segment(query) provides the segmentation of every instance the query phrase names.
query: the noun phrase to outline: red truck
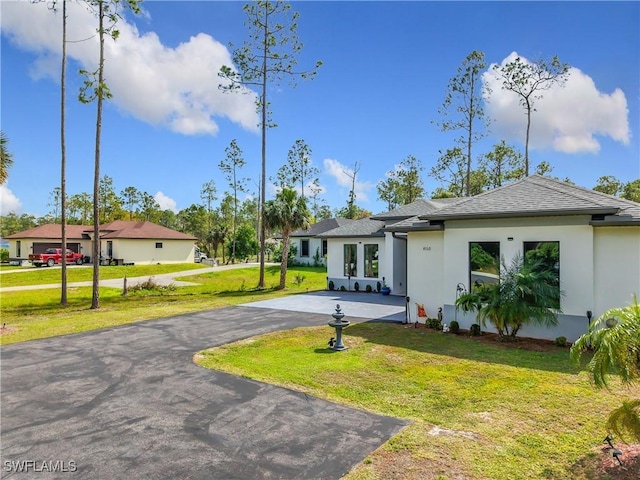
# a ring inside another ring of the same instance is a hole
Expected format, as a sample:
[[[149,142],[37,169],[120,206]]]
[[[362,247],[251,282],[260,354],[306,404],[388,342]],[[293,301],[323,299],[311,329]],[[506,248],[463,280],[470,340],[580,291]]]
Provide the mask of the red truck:
[[[47,248],[44,253],[38,254],[29,254],[29,261],[31,261],[34,266],[39,267],[46,265],[50,267],[62,262],[62,248]],[[70,264],[74,263],[78,265],[83,265],[83,255],[79,253],[75,253],[67,248],[66,253],[66,263]]]

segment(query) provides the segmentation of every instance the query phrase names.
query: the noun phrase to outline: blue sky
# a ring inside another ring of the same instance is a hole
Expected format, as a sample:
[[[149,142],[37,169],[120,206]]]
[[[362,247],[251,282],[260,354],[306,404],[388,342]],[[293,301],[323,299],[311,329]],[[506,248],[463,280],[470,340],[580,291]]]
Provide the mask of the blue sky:
[[[312,162],[319,169],[324,201],[333,209],[346,205],[350,183],[347,173],[358,161],[357,204],[375,213],[386,210],[374,186],[410,153],[422,161],[428,194],[440,185],[427,174],[442,150],[454,146],[452,134],[442,134],[434,124],[449,81],[466,55],[475,50],[484,51],[487,64],[500,64],[515,53],[531,61],[556,55],[573,67],[565,88],[547,91],[534,112],[530,155],[532,166],[547,160],[554,168],[552,174],[590,188],[601,175],[613,175],[626,182],[640,177],[639,129],[640,57],[640,2],[337,2],[293,2],[293,8],[300,13],[299,36],[304,45],[299,65],[311,67],[318,59],[324,63],[315,80],[299,82],[295,90],[285,84],[269,92],[276,128],[268,131],[267,175],[274,176],[296,139],[304,139],[313,151]],[[217,166],[231,140],[236,138],[247,162],[244,173],[256,193],[260,166],[260,138],[251,94],[230,97],[217,91],[217,72],[231,57],[229,42],[240,44],[246,36],[241,2],[144,1],[144,14],[120,22],[121,38],[107,45],[106,76],[114,97],[104,108],[101,174],[112,176],[117,193],[131,185],[156,197],[162,207],[177,211],[200,201],[202,183],[214,180],[219,192],[229,189]],[[50,209],[50,192],[60,183],[59,102],[60,16],[28,2],[1,1],[1,122],[15,160],[7,184],[0,188],[0,213],[45,215]],[[67,121],[67,193],[92,192],[95,106],[78,103],[79,68],[94,68],[98,44],[92,39],[69,45]],[[502,139],[524,152],[524,112],[512,95],[501,90],[489,71],[483,80],[494,89],[486,108],[492,121],[491,134],[474,149],[480,155]],[[70,4],[69,40],[91,37],[95,31],[94,18],[75,3]]]

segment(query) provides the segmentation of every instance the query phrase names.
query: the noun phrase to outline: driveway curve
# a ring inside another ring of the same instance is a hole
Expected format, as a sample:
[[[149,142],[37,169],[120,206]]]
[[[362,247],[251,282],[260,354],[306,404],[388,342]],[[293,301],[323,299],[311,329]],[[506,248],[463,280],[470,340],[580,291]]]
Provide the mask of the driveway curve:
[[[109,329],[6,346],[0,348],[1,414],[0,439],[2,444],[1,465],[3,478],[189,479],[338,479],[405,425],[406,421],[345,407],[282,388],[198,367],[192,361],[193,354],[201,349],[276,330],[325,324],[331,317],[327,314],[297,312],[247,306],[239,306],[138,323]]]

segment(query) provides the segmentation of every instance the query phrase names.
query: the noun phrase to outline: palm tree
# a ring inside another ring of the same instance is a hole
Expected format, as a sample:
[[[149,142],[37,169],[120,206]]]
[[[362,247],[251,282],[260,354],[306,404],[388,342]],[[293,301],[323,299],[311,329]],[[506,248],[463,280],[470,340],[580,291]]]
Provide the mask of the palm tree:
[[[640,383],[640,306],[634,296],[633,304],[627,307],[610,309],[590,324],[588,333],[581,336],[573,345],[571,349],[571,356],[574,361],[578,362],[586,350],[590,347],[594,350],[593,356],[587,364],[586,369],[590,374],[595,385],[600,388],[608,388],[609,374],[617,374],[624,384],[630,385]],[[623,405],[610,413],[607,426],[610,431],[623,439],[628,432],[635,441],[640,441],[640,399],[624,401]]]
[[[264,219],[266,227],[272,229],[280,229],[283,237],[283,245],[281,266],[280,283],[279,288],[284,289],[286,285],[287,262],[290,244],[290,234],[294,231],[302,228],[307,229],[309,226],[310,213],[306,205],[306,201],[303,197],[299,197],[296,191],[289,188],[285,187],[277,194],[275,199],[266,202],[264,209]]]
[[[6,183],[8,176],[8,169],[12,166],[13,162],[13,155],[9,152],[7,147],[9,141],[7,137],[4,132],[0,131],[0,185]]]
[[[540,261],[525,261],[521,255],[516,255],[509,266],[502,259],[499,283],[486,284],[474,291],[460,296],[456,301],[456,307],[466,311],[477,311],[477,318],[485,326],[487,321],[495,326],[501,339],[514,338],[523,324],[536,323],[548,326],[557,325],[557,314],[562,312],[559,307],[562,293],[558,288],[557,273],[541,267]]]

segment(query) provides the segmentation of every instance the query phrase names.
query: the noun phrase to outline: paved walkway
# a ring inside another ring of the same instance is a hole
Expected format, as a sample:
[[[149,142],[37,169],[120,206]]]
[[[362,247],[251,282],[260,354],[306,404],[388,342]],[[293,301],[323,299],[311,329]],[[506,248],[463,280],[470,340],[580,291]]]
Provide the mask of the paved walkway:
[[[75,462],[77,472],[52,474],[42,473],[16,474],[15,478],[180,479],[338,479],[404,426],[407,422],[333,404],[293,391],[202,368],[192,362],[192,354],[201,349],[268,332],[300,326],[322,325],[331,319],[328,314],[305,313],[269,308],[262,306],[240,306],[173,317],[80,334],[5,346],[0,349],[1,412],[0,432],[2,444],[1,461],[4,477],[9,477],[5,462],[35,461],[41,467],[43,461]],[[328,298],[322,310],[331,312],[335,298]]]
[[[182,277],[217,271],[250,267],[260,265],[257,263],[236,263],[238,264],[221,265],[213,267],[201,268],[157,275],[147,276],[131,277],[127,278],[127,285],[130,287],[147,281],[152,277],[157,284],[165,286],[171,284],[178,286],[189,286],[198,285],[197,283],[180,281],[175,279]],[[5,292],[27,290],[35,290],[61,288],[61,283],[53,283],[49,284],[8,287],[0,287],[0,293]],[[124,282],[123,278],[107,279],[100,281],[100,286],[104,287],[123,288]],[[82,282],[72,282],[68,283],[68,287],[81,287],[92,286],[92,281],[84,281]],[[1,273],[9,273],[31,271],[27,269],[19,270],[7,270]],[[70,266],[70,268],[91,268],[91,265],[82,267],[76,266]],[[42,267],[45,268],[61,268],[58,266],[54,267]],[[106,266],[104,268],[110,268]]]

